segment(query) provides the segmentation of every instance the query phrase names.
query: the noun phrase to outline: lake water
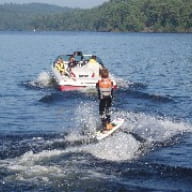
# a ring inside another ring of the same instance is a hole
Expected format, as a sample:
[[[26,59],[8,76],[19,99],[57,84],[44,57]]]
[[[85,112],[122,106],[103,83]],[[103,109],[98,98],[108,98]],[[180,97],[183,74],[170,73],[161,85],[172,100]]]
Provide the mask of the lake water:
[[[44,191],[55,192],[66,191],[73,192],[149,191],[173,191],[192,191],[192,34],[140,33],[106,33],[72,32],[0,32],[0,165],[0,192],[37,192]],[[97,96],[95,92],[60,92],[51,84],[50,64],[59,54],[69,54],[78,50],[96,55],[100,57],[116,79],[119,88],[115,91],[112,110],[112,118],[120,117],[126,119],[122,129],[100,142],[93,141],[92,137],[99,121]]]

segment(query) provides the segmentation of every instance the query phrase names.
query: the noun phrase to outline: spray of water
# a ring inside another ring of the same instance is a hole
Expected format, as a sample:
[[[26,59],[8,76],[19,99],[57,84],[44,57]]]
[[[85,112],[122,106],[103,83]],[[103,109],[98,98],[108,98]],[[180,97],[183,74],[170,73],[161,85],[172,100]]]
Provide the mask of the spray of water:
[[[120,130],[119,130],[109,137],[96,144],[87,145],[82,148],[87,152],[90,153],[98,158],[113,161],[122,161],[129,160],[137,158],[150,148],[157,144],[161,143],[165,143],[171,140],[172,138],[185,132],[191,132],[192,130],[191,125],[181,122],[175,122],[167,118],[163,118],[147,115],[143,113],[138,113],[126,112],[122,111],[120,112],[114,112],[112,115],[113,118],[117,118],[120,117],[126,119],[126,121]],[[95,121],[96,120],[90,119],[90,124],[94,125]],[[147,148],[141,150],[144,145]]]
[[[75,120],[74,118],[75,123],[75,127],[72,128],[68,136],[66,136],[66,140],[71,142],[80,140],[81,139],[87,139],[95,133],[97,128],[98,127],[100,122],[98,116],[98,111],[96,103],[94,101],[83,103],[85,102],[81,102],[75,112]]]
[[[111,74],[111,78],[115,80],[116,83],[119,88],[128,88],[129,86],[129,84],[130,82],[124,80],[123,78],[115,76],[116,75]]]
[[[31,86],[40,88],[53,87],[54,85],[54,81],[50,73],[44,71],[42,72],[41,72],[35,80],[29,82],[29,83]]]
[[[90,154],[98,159],[103,159],[107,161],[114,161],[116,162],[134,160],[135,158],[139,158],[145,149],[140,150],[142,145],[148,149],[155,143],[165,142],[178,134],[181,134],[185,132],[192,132],[192,126],[182,122],[175,122],[167,118],[154,117],[143,113],[138,113],[119,111],[112,114],[113,119],[114,118],[120,117],[126,120],[122,128],[115,132],[114,134],[99,142],[85,143],[75,146],[71,145],[64,149],[60,150],[44,150],[36,154],[30,151],[19,157],[0,161],[0,169],[6,168],[10,172],[15,173],[5,178],[4,182],[19,180],[19,181],[26,180],[43,180],[43,182],[51,182],[53,176],[56,178],[64,178],[69,176],[71,172],[80,171],[76,166],[81,162],[86,162],[86,156],[81,155],[84,154]],[[77,128],[72,130],[68,137],[64,138],[72,141],[93,135],[96,128],[96,122],[95,117],[97,113],[97,109],[94,107],[95,103],[90,101],[89,103],[81,103],[76,112],[77,119],[74,124],[78,124]],[[81,135],[82,129],[90,133],[87,135]],[[134,134],[135,134],[144,139],[142,140],[138,139]],[[72,154],[73,159],[67,158],[69,154]],[[81,154],[80,159],[74,154]],[[144,141],[147,145],[143,145]]]

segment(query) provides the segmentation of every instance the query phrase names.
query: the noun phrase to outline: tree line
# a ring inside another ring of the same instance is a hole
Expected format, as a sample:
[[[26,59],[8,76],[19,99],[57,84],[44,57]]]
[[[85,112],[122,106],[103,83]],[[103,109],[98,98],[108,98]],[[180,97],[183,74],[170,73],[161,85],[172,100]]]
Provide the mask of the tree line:
[[[54,11],[37,13],[29,14],[24,19],[22,14],[19,19],[21,20],[15,20],[11,19],[16,13],[19,17],[19,12],[14,12],[14,15],[9,14],[8,20],[12,21],[7,25],[7,24],[2,27],[2,16],[6,16],[0,11],[0,29],[4,30],[7,26],[11,26],[16,29],[23,30],[28,30],[33,29],[40,30],[79,31],[103,31],[110,32],[108,31],[123,32],[138,32],[142,31],[149,32],[192,32],[192,0],[171,0],[167,1],[163,0],[111,0],[105,3],[100,6],[90,9],[67,9],[60,10],[55,7]]]
[[[21,4],[7,3],[9,4],[6,4],[0,5],[0,30],[32,30],[33,27],[32,22],[33,21],[40,18],[44,16],[49,16],[57,14],[59,14],[73,10],[73,9],[51,5],[39,3]]]

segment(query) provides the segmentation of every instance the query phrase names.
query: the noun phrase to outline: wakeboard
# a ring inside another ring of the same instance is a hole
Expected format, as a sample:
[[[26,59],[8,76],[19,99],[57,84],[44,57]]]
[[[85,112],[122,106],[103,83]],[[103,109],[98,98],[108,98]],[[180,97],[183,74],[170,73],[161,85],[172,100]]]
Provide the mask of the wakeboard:
[[[118,119],[115,119],[111,122],[113,126],[113,128],[111,130],[107,131],[105,131],[101,130],[96,132],[96,136],[95,137],[98,141],[103,139],[110,135],[123,125],[124,121],[124,119],[120,118],[116,118]]]

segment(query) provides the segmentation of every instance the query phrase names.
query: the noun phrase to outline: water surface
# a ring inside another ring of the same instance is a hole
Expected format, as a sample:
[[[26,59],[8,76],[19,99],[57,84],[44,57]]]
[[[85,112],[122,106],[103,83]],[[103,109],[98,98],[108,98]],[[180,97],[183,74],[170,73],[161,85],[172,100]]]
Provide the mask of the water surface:
[[[192,82],[191,78],[192,72],[192,34],[130,33],[104,33],[74,32],[0,32],[0,114],[0,192],[39,191],[119,191],[191,191],[192,161],[191,149],[192,145]],[[115,92],[112,111],[112,118],[120,117],[126,120],[123,128],[101,142],[96,142],[91,138],[99,122],[97,96],[95,92],[58,92],[51,82],[50,64],[59,54],[68,54],[78,50],[98,55],[109,69],[116,79],[119,87]]]

